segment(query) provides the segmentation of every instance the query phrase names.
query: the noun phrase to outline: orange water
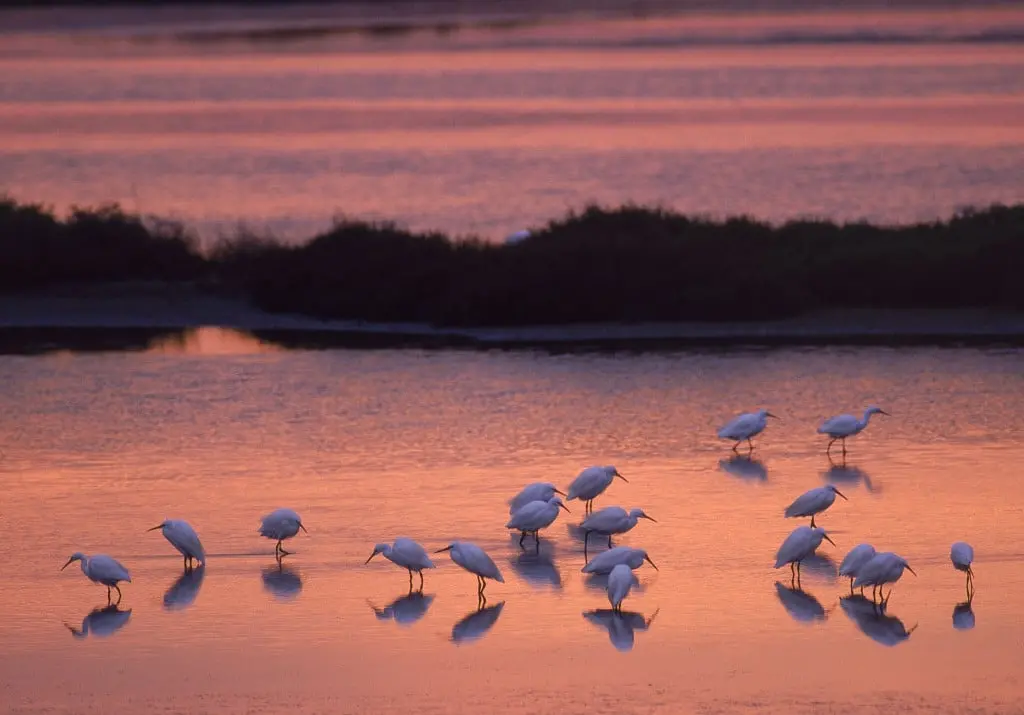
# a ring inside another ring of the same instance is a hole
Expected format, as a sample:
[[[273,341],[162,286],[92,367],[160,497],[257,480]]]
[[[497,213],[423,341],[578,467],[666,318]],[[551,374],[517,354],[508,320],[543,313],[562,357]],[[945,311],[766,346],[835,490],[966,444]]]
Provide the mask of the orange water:
[[[0,562],[0,659],[5,707],[20,712],[507,712],[511,713],[844,712],[1012,712],[1024,707],[1022,507],[1019,502],[1024,351],[991,349],[829,349],[553,355],[540,352],[272,351],[241,335],[209,331],[146,353],[0,357],[0,426],[4,491],[0,516],[7,558]],[[618,542],[646,548],[660,570],[639,569],[640,584],[624,605],[635,614],[604,628],[585,615],[609,607],[603,589],[582,577],[583,546],[569,526],[582,518],[578,501],[543,534],[541,556],[524,555],[504,528],[507,499],[524,483],[545,478],[565,487],[579,469],[592,463],[614,463],[630,481],[615,483],[596,505],[641,506],[659,522],[644,522]],[[455,631],[478,639],[453,643],[453,628],[477,609],[474,579],[441,554],[426,577],[425,602],[400,601],[394,608],[405,625],[390,619],[386,606],[407,593],[407,574],[379,558],[364,566],[373,543],[408,534],[433,550],[455,539],[473,540],[491,553],[507,580],[487,586],[489,612]],[[797,522],[781,517],[792,497],[832,477],[845,495],[820,520],[838,544],[803,572],[804,597],[777,591],[789,571],[772,569],[776,548]],[[906,556],[920,576],[905,575],[892,594],[887,621],[868,620],[862,630],[839,603],[849,585],[829,572],[861,540]],[[113,554],[133,572],[120,605],[131,617],[107,637],[71,635],[93,608],[106,605],[105,591],[62,563],[75,550]],[[732,413],[764,405],[782,417],[759,439],[755,463],[734,475],[720,466],[732,453],[713,433]],[[823,417],[873,403],[891,411],[851,442],[846,471],[831,469],[815,427]],[[167,517],[187,518],[201,534],[210,560],[191,602],[178,555],[151,527]],[[278,571],[271,543],[254,532],[260,516],[278,505],[297,508],[311,532],[287,543],[294,552]],[[949,545],[963,538],[976,547],[975,628],[954,630],[953,610],[964,598],[964,579],[948,562]],[[916,626],[909,638],[891,646],[880,641]]]

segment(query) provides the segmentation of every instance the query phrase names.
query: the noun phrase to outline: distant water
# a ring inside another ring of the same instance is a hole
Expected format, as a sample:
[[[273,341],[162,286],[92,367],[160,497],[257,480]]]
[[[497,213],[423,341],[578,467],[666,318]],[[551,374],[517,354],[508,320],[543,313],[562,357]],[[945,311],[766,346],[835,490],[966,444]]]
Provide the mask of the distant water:
[[[410,31],[349,9],[306,7],[291,13],[261,7],[241,16],[186,9],[0,13],[0,164],[0,188],[19,198],[66,206],[115,200],[143,212],[181,218],[210,239],[239,225],[298,239],[323,228],[338,214],[396,220],[412,226],[498,238],[594,201],[659,203],[687,211],[720,215],[744,213],[771,220],[805,216],[897,222],[943,217],[966,205],[1024,201],[1024,9],[996,4],[932,9],[799,10],[757,13],[736,2],[729,11],[668,12],[685,4],[652,3],[650,15],[622,17],[609,10],[589,14],[521,9],[466,15],[464,8],[412,18]]]
[[[530,351],[293,351],[270,349],[237,333],[206,330],[147,352],[0,357],[0,526],[7,556],[0,560],[2,710],[25,714],[97,712],[463,714],[772,713],[1019,713],[1023,707],[1024,551],[1020,543],[1024,352],[1017,350],[859,348],[554,355]],[[529,480],[551,480],[564,488],[582,465],[614,463],[624,475],[596,505],[642,506],[658,523],[644,522],[618,542],[646,548],[660,571],[644,565],[622,616],[610,614],[601,581],[584,578],[578,501],[544,533],[541,554],[523,553],[506,529],[507,499]],[[457,538],[475,541],[491,552],[506,581],[489,585],[487,610],[478,613],[475,580],[439,553],[422,597],[408,595],[408,575],[382,559],[364,565],[374,543],[411,535],[433,550]],[[781,511],[798,493],[831,482],[845,494],[820,520],[836,543],[803,569],[802,590],[790,589],[788,569],[772,569],[776,547],[796,524]],[[834,572],[846,551],[863,540],[904,554],[917,572],[898,583],[885,614],[874,614]],[[847,464],[830,464],[814,428],[823,417],[873,403],[891,411],[851,442]],[[105,590],[62,565],[75,550],[111,553],[133,573],[119,609],[107,609]],[[751,461],[738,458],[713,433],[730,415],[765,404],[781,417],[762,437]],[[259,516],[282,504],[299,510],[310,532],[288,543],[295,554],[276,565],[271,542],[255,534]],[[183,575],[180,556],[151,527],[172,516],[191,520],[210,554],[205,570]],[[949,544],[963,538],[976,546],[976,596],[966,605],[963,577],[948,562]]]

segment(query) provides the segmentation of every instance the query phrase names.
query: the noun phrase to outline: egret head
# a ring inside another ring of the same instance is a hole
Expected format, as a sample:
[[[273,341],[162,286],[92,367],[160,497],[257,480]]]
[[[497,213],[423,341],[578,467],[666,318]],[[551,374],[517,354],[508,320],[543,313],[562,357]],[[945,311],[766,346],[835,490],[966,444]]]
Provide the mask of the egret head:
[[[657,572],[658,568],[655,564],[646,553],[645,551],[644,554],[644,560],[648,562]]]
[[[866,413],[871,414],[879,414],[887,416],[891,416],[891,415],[878,406],[872,405],[867,408]]]
[[[637,508],[633,508],[629,513],[630,517],[635,518],[641,518],[649,520],[653,522],[657,523],[656,520],[646,514],[643,509]]]
[[[364,563],[364,564],[368,564],[378,553],[382,553],[386,554],[392,549],[391,545],[383,543],[378,543],[374,545],[374,550]]]
[[[909,571],[916,577],[917,576],[916,572],[912,569],[907,560],[902,557],[897,557],[902,566]]]
[[[835,486],[831,484],[827,487],[837,495],[841,497],[845,500],[848,500]]]
[[[834,546],[836,546],[835,544],[828,535],[825,530],[817,527],[814,527],[813,531],[820,534],[823,540],[827,541]]]
[[[628,480],[618,471],[616,467],[612,466],[605,467],[612,473],[613,477],[617,477],[623,481],[628,483]]]
[[[560,508],[565,510],[567,513],[571,513],[567,506],[562,502],[561,498],[557,496],[553,496],[552,498],[548,500],[548,504],[555,505]]]
[[[780,419],[780,418],[772,413],[767,409],[762,408],[760,411],[761,414],[766,417],[770,417],[776,419]]]
[[[72,563],[76,561],[83,561],[87,558],[83,553],[79,552],[74,552],[70,557],[68,561],[62,566],[61,570],[63,570]]]

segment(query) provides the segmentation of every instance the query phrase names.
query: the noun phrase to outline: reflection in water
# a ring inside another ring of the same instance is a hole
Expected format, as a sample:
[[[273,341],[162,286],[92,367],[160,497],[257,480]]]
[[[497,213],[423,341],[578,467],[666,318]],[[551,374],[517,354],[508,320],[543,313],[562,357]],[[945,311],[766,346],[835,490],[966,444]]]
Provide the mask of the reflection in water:
[[[838,565],[826,554],[815,553],[801,561],[801,570],[803,574],[809,574],[831,583],[837,582],[838,576]]]
[[[610,574],[599,574],[591,573],[586,576],[584,583],[586,587],[603,592],[607,591],[609,578]],[[637,579],[632,589],[633,592],[642,593],[646,590],[643,583]]]
[[[277,560],[276,565],[263,567],[262,572],[263,587],[275,597],[282,600],[292,600],[302,591],[302,580],[297,570],[284,565],[282,560]]]
[[[752,481],[767,481],[768,471],[764,463],[757,459],[747,455],[738,454],[726,459],[719,460],[719,469],[737,478]]]
[[[972,599],[958,604],[954,608],[952,618],[953,628],[957,630],[968,630],[974,628],[975,624],[975,615],[972,608]]]
[[[65,622],[65,625],[76,639],[83,639],[89,636],[104,638],[110,636],[126,625],[130,618],[132,609],[120,610],[115,603],[104,607],[94,608],[82,621],[81,628],[77,629]]]
[[[891,647],[908,639],[917,626],[916,625],[907,630],[901,620],[894,616],[885,615],[885,608],[858,594],[840,597],[840,604],[844,612],[858,627],[863,633],[873,640],[883,645]]]
[[[384,608],[379,608],[368,602],[378,620],[384,621],[393,620],[401,626],[409,626],[421,619],[426,613],[435,597],[433,594],[426,595],[419,591],[414,591],[396,598]]]
[[[166,610],[182,610],[192,605],[197,596],[205,577],[205,562],[198,567],[186,570],[180,576],[168,589],[164,594],[163,605]]]
[[[777,581],[775,585],[778,598],[786,610],[793,619],[800,622],[811,623],[818,621],[826,621],[828,613],[817,599],[809,593],[801,589],[788,587]]]
[[[822,473],[823,480],[834,485],[841,485],[854,486],[863,484],[867,492],[878,493],[882,489],[874,484],[867,472],[858,467],[844,463],[832,463],[829,469]]]
[[[609,639],[614,647],[621,652],[627,652],[633,648],[635,640],[635,631],[647,631],[659,611],[657,609],[648,620],[641,613],[626,611],[618,611],[611,609],[600,609],[582,613],[583,617],[591,623],[607,630]]]
[[[560,574],[551,555],[542,551],[539,555],[531,552],[522,553],[517,556],[509,558],[509,563],[522,579],[534,587],[542,588],[548,586],[558,589],[562,589],[562,582]]]
[[[505,602],[503,601],[493,606],[483,607],[470,613],[454,625],[450,639],[457,644],[472,642],[482,637],[495,623],[499,618]]]

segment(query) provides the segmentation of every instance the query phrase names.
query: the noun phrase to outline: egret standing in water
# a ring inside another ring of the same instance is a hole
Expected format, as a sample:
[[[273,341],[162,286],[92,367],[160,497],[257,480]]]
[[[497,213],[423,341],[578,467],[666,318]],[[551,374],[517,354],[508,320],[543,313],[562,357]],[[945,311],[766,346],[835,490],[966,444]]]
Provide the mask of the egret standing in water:
[[[853,587],[863,587],[869,585],[873,586],[872,601],[874,601],[876,588],[883,604],[888,602],[888,597],[883,594],[883,585],[889,583],[893,584],[900,579],[903,574],[904,568],[916,576],[916,572],[911,568],[906,560],[902,557],[890,552],[883,552],[877,554],[860,568],[858,575],[853,583]],[[892,588],[891,586],[889,594],[891,596]]]
[[[799,526],[785,539],[778,551],[774,567],[777,569],[788,563],[791,568],[791,581],[795,580],[799,584],[801,562],[812,555],[820,544],[823,539],[836,546],[823,529],[806,526]]]
[[[106,555],[98,554],[91,557],[80,552],[75,552],[62,567],[62,571],[73,562],[80,561],[83,574],[91,581],[107,587],[108,604],[111,599],[110,588],[116,589],[118,596],[118,603],[120,603],[122,594],[118,585],[119,582],[132,582],[129,572],[121,563]]]
[[[509,515],[514,514],[518,509],[527,504],[534,501],[548,502],[555,494],[566,496],[566,494],[555,487],[555,485],[549,482],[536,482],[530,484],[525,487],[514,497],[509,502]]]
[[[768,417],[779,419],[776,415],[772,414],[766,409],[760,409],[754,412],[743,413],[732,419],[717,432],[718,438],[736,441],[731,450],[738,452],[737,447],[745,440],[748,445],[748,451],[752,451],[753,447],[751,439],[762,432],[766,427]]]
[[[205,564],[205,552],[196,532],[185,520],[169,519],[146,531],[161,529],[163,535],[183,556],[185,570],[191,570],[194,560]]]
[[[628,595],[633,586],[638,581],[632,569],[627,564],[621,563],[614,567],[608,577],[607,592],[609,601],[615,611],[621,611],[621,606],[622,602]]]
[[[620,546],[608,550],[596,556],[581,569],[582,573],[609,574],[618,564],[625,564],[631,569],[638,569],[646,560],[656,571],[658,568],[643,549]]]
[[[365,562],[366,565],[379,553],[396,565],[406,569],[409,574],[409,591],[413,590],[413,571],[418,572],[420,580],[420,592],[424,588],[422,569],[431,569],[436,567],[422,546],[414,540],[404,537],[395,538],[394,544],[379,543],[375,545],[374,550]]]
[[[840,565],[838,572],[840,576],[846,576],[850,578],[851,594],[853,591],[853,583],[861,568],[865,564],[877,554],[876,549],[870,544],[859,544],[852,549],[845,557]]]
[[[969,601],[973,595],[973,575],[972,564],[974,556],[974,552],[972,546],[965,542],[956,542],[951,546],[950,559],[955,569],[966,573],[966,587]]]
[[[495,563],[483,549],[473,543],[456,541],[441,549],[434,552],[441,553],[448,551],[453,562],[476,576],[478,581],[478,596],[480,600],[486,600],[484,593],[487,578],[504,583],[504,578]]]
[[[869,406],[864,412],[861,420],[849,414],[844,414],[832,417],[825,421],[816,431],[820,434],[826,434],[830,439],[826,452],[830,456],[830,450],[835,441],[841,441],[843,457],[846,455],[846,438],[855,436],[867,427],[870,417],[874,414],[892,416],[877,406]]]
[[[616,477],[628,483],[624,476],[619,473],[615,466],[594,466],[583,469],[570,485],[567,496],[567,500],[577,499],[586,502],[585,513],[590,513],[592,509],[592,503],[595,498],[605,491]]]
[[[786,508],[784,514],[786,518],[811,516],[810,527],[815,527],[814,515],[824,511],[832,505],[837,495],[846,500],[848,499],[833,485],[827,485],[820,487],[814,488],[801,495]]]
[[[294,537],[300,529],[304,532],[308,533],[305,528],[298,513],[291,509],[285,508],[280,508],[263,517],[259,533],[266,538],[276,539],[275,556],[284,556],[290,553],[283,548],[281,541]]]
[[[527,533],[532,533],[534,537],[537,551],[539,552],[539,530],[551,525],[557,517],[560,509],[569,510],[562,502],[558,496],[553,496],[546,501],[533,501],[523,506],[515,512],[507,523],[506,528],[522,531],[519,543],[521,549]]]
[[[624,508],[617,506],[611,506],[592,513],[581,523],[580,527],[585,533],[585,551],[590,532],[595,532],[608,538],[608,548],[612,547],[612,535],[626,533],[636,526],[641,518],[657,523],[655,519],[649,516],[641,508],[635,508],[627,512]]]

